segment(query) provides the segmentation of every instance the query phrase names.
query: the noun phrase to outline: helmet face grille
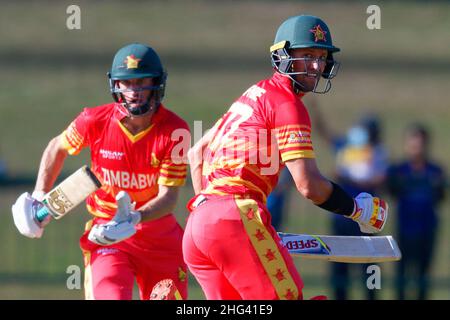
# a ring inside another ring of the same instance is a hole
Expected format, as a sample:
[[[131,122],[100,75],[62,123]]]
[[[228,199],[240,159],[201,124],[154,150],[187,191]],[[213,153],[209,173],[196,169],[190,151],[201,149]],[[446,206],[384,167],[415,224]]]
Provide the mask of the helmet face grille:
[[[307,92],[311,91],[317,93],[325,93],[329,91],[331,87],[331,80],[336,76],[339,69],[339,62],[335,61],[332,54],[341,50],[334,46],[333,47],[331,33],[327,25],[318,17],[306,15],[301,15],[292,17],[283,22],[277,31],[274,43],[270,48],[272,65],[276,71],[287,76],[292,79],[295,88],[301,91]],[[311,63],[317,60],[317,63],[323,63],[323,60],[310,58],[293,58],[290,54],[290,49],[308,49],[306,48],[317,49],[325,49],[328,53],[325,63],[326,63],[322,73],[314,72],[310,73],[307,67],[307,62]],[[304,85],[296,79],[297,75],[316,78],[315,86],[312,90],[306,89]],[[305,64],[304,71],[294,72],[293,67],[295,61],[303,61]],[[324,84],[319,87],[320,78],[325,78]]]
[[[108,78],[110,91],[115,101],[121,104],[126,110],[129,116],[144,116],[153,110],[158,108],[164,96],[167,74],[164,70],[159,57],[153,49],[147,46],[140,44],[130,44],[120,49],[116,54],[114,58],[111,70],[108,74]],[[153,78],[154,85],[130,89],[119,89],[117,85],[117,81],[135,79],[141,79],[144,78]],[[130,91],[139,92],[143,92],[147,90],[152,91],[147,100],[141,105],[133,107],[128,104],[123,94]]]
[[[330,52],[325,62],[325,67],[323,73],[309,72],[314,70],[308,69],[308,64],[313,62],[320,63],[324,62],[318,58],[293,58],[285,48],[272,52],[271,59],[273,67],[276,71],[289,77],[294,82],[294,87],[303,92],[326,93],[331,89],[331,80],[336,76],[339,69],[340,63],[334,60]],[[315,85],[313,89],[309,90],[295,77],[299,75],[314,78],[316,79]],[[293,70],[293,65],[296,60],[304,63],[303,71],[297,71]],[[321,78],[326,80],[321,82]]]

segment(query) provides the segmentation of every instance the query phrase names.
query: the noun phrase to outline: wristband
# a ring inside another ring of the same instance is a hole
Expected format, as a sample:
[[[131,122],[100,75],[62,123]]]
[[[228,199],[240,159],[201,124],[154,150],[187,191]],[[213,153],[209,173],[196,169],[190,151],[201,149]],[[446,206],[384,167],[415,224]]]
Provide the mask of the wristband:
[[[355,203],[353,198],[338,185],[331,181],[330,182],[333,188],[332,192],[328,199],[323,203],[317,206],[323,209],[331,212],[349,217],[354,213]]]

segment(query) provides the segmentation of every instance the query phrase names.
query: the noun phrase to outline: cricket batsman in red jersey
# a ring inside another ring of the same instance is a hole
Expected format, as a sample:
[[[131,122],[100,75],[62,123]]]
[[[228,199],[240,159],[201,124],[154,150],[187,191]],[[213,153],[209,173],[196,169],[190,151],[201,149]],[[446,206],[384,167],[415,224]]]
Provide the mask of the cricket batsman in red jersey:
[[[265,205],[266,198],[277,183],[279,170],[286,165],[295,181],[299,193],[321,208],[347,217],[356,221],[364,232],[373,233],[381,231],[387,218],[388,208],[384,201],[364,192],[353,199],[336,184],[323,177],[317,167],[311,137],[311,125],[309,115],[301,99],[307,92],[324,93],[330,90],[331,80],[337,74],[338,64],[332,55],[340,50],[333,45],[329,28],[319,17],[302,15],[289,18],[278,29],[274,43],[270,50],[275,73],[270,79],[264,80],[252,86],[238,99],[215,125],[188,153],[196,196],[187,204],[190,212],[183,240],[183,253],[185,262],[202,287],[208,299],[302,299],[303,282],[286,248],[282,247],[279,237],[271,224],[271,217]]]
[[[132,299],[134,279],[139,287],[141,299],[149,299],[152,289],[158,281],[168,278],[173,280],[178,290],[179,298],[187,298],[187,286],[186,267],[182,255],[182,239],[183,231],[172,213],[177,200],[179,189],[185,182],[187,166],[180,151],[180,138],[190,134],[186,122],[162,105],[166,81],[166,73],[156,52],[148,46],[135,43],[123,47],[116,53],[109,76],[110,89],[115,102],[83,110],[63,133],[51,140],[43,155],[33,197],[38,200],[51,189],[60,172],[67,154],[76,155],[84,148],[89,148],[91,153],[91,169],[102,183],[102,187],[87,198],[87,209],[94,218],[88,222],[80,243],[85,262],[85,293],[87,299]],[[125,197],[125,205],[118,209],[116,196]],[[37,238],[42,235],[44,224],[39,226]]]

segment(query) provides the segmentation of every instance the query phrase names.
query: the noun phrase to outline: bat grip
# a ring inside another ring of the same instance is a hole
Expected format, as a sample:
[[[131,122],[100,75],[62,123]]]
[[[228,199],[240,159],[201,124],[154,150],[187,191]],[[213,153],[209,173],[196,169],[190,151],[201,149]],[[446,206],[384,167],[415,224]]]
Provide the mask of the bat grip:
[[[40,222],[41,222],[49,215],[49,211],[46,206],[42,206],[36,213],[36,219]]]

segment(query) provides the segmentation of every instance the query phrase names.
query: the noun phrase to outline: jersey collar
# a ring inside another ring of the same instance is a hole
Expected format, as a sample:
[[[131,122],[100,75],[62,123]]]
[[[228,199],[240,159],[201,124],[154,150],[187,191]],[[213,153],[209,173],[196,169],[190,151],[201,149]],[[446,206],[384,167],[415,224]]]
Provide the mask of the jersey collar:
[[[301,92],[295,93],[295,91],[293,87],[292,79],[291,79],[286,75],[284,75],[278,72],[275,72],[272,77],[273,81],[278,84],[286,88],[292,92],[297,96],[300,98],[301,98],[307,93]]]
[[[114,106],[115,110],[114,111],[114,118],[119,121],[120,121],[129,115],[126,111],[125,112],[123,105],[122,107],[120,103],[115,103]],[[163,119],[165,114],[166,114],[166,108],[162,105],[164,104],[160,104],[157,111],[152,117],[152,124],[156,124]]]
[[[125,134],[130,141],[134,143],[140,140],[150,132],[158,123],[162,123],[167,110],[165,108],[161,103],[158,108],[157,112],[153,115],[151,121],[151,125],[145,130],[140,132],[135,135],[131,134],[125,126],[121,122],[121,120],[128,116],[123,107],[117,102],[114,106],[115,110],[114,111],[114,117],[123,133]]]

